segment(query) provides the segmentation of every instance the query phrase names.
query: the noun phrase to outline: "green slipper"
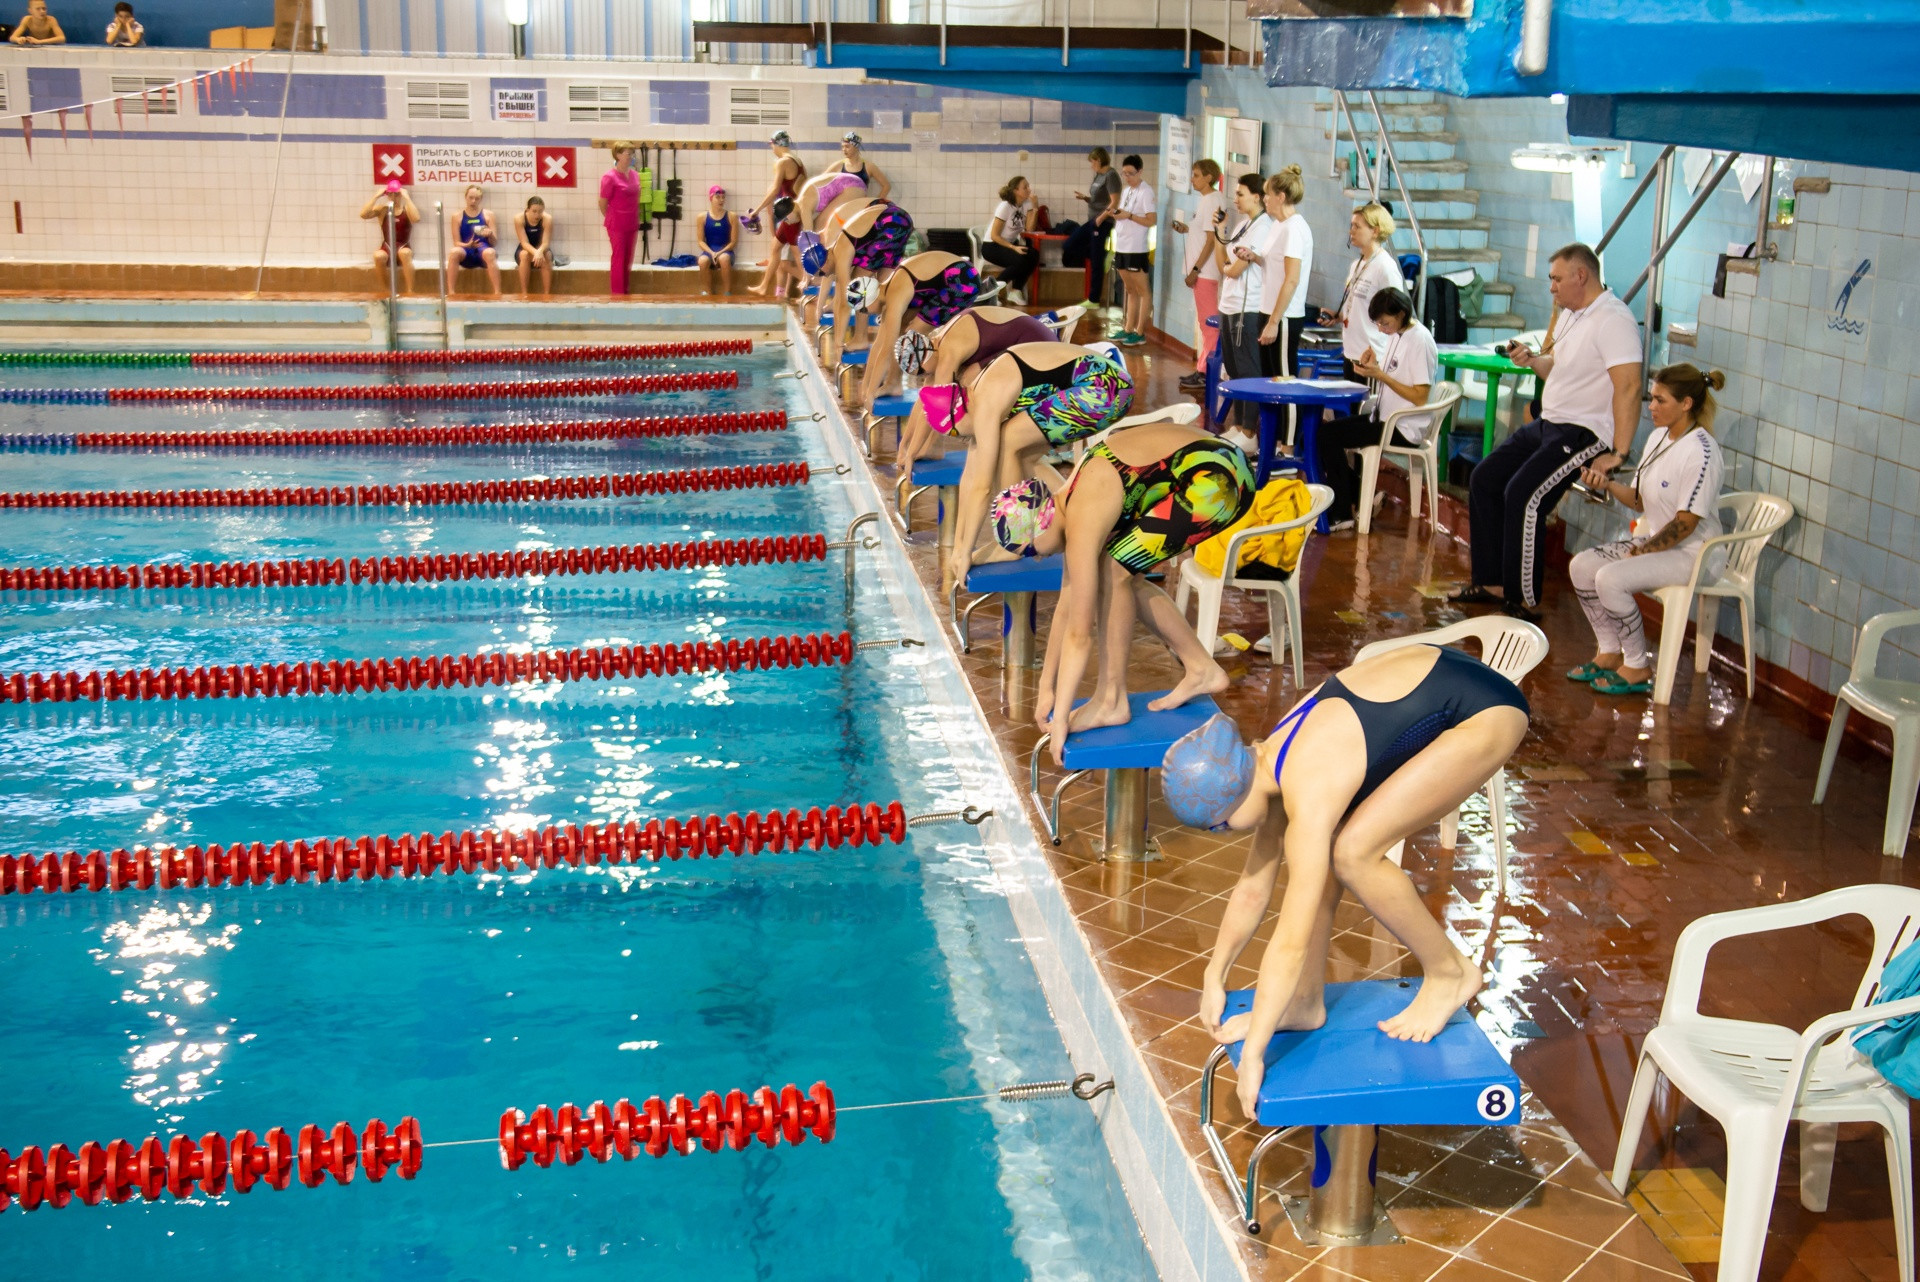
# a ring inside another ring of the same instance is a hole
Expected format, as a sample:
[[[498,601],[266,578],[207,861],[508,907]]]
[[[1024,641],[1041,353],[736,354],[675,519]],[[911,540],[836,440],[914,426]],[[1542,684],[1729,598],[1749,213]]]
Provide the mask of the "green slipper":
[[[1612,696],[1619,696],[1650,693],[1652,689],[1652,679],[1635,682],[1626,681],[1620,678],[1617,673],[1606,673],[1591,681],[1591,687],[1595,693]]]
[[[1565,675],[1568,680],[1577,682],[1590,683],[1602,676],[1614,674],[1615,670],[1598,666],[1589,662],[1577,668],[1567,671]]]

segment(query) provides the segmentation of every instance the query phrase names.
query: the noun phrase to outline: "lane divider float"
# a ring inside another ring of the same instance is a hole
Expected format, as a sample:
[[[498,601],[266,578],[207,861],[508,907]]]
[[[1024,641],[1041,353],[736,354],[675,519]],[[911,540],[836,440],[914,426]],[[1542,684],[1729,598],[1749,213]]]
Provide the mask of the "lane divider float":
[[[447,366],[497,363],[527,365],[619,360],[671,359],[751,354],[752,340],[727,339],[644,344],[443,350],[302,352],[127,352],[105,351],[0,351],[0,366],[216,367],[315,365],[342,366]]]
[[[520,424],[166,431],[116,431],[0,434],[0,449],[262,448],[267,447],[508,444],[701,436],[784,430],[789,426],[786,411],[778,410]]]
[[[740,383],[737,370],[662,374],[577,377],[542,381],[522,380],[462,383],[276,387],[249,386],[204,388],[0,388],[0,403],[108,404],[172,402],[295,401],[340,403],[490,399],[527,399],[736,389]]]
[[[371,836],[221,843],[37,855],[0,855],[0,896],[189,889],[384,880],[552,869],[626,865],[791,852],[903,843],[910,829],[952,821],[978,827],[993,813],[976,807],[908,816],[899,801],[764,812],[586,824],[556,824],[514,831],[491,829]]]
[[[627,572],[821,561],[830,549],[824,534],[676,543],[348,558],[175,563],[118,566],[0,567],[0,591],[72,591],[83,590],[310,586],[412,583]]]
[[[746,1149],[756,1138],[769,1149],[781,1142],[798,1146],[810,1134],[825,1144],[834,1138],[836,1123],[835,1097],[825,1082],[816,1082],[804,1096],[792,1083],[777,1093],[764,1085],[750,1096],[736,1088],[723,1097],[709,1090],[693,1105],[681,1094],[664,1104],[656,1095],[637,1107],[624,1098],[610,1108],[600,1100],[583,1109],[568,1103],[555,1110],[541,1104],[531,1115],[509,1108],[500,1119],[498,1143],[506,1170],[518,1170],[529,1157],[540,1168],[550,1167],[555,1160],[572,1166],[585,1154],[604,1164],[614,1153],[628,1161],[641,1153],[658,1158],[669,1152],[688,1154],[696,1144],[709,1152]]]
[[[811,475],[807,462],[688,469],[639,473],[587,474],[548,478],[353,486],[191,490],[31,491],[0,491],[0,509],[82,508],[86,509],[389,506],[426,506],[539,502],[773,487],[808,483]]]

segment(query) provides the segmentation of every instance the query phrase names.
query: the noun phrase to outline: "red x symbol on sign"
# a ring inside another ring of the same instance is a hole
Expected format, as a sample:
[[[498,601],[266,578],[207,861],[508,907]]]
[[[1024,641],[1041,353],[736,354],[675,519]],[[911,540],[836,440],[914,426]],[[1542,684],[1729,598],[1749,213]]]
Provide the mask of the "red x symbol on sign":
[[[541,187],[573,188],[577,186],[575,167],[575,148],[559,146],[536,146],[536,184]]]
[[[388,182],[396,179],[404,185],[412,185],[412,146],[408,144],[372,144],[374,180],[376,184],[383,186]]]

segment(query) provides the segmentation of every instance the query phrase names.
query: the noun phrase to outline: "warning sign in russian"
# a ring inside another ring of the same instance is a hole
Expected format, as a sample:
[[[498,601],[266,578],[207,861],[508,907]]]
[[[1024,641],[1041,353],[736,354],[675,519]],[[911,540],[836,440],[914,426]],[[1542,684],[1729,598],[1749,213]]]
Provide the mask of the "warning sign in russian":
[[[534,146],[442,145],[414,144],[412,150],[412,180],[418,186],[465,186],[471,184],[505,187],[538,186],[538,172]]]

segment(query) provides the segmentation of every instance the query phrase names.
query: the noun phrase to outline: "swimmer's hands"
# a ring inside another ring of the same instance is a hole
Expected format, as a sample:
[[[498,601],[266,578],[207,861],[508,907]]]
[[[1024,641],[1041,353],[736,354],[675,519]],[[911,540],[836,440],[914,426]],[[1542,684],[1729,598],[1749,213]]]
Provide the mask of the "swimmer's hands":
[[[1263,1048],[1257,1049],[1249,1045],[1244,1048],[1238,1068],[1235,1094],[1244,1117],[1250,1121],[1256,1119],[1259,1093],[1265,1071]]]

